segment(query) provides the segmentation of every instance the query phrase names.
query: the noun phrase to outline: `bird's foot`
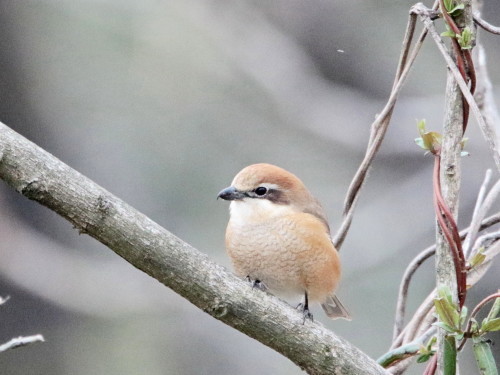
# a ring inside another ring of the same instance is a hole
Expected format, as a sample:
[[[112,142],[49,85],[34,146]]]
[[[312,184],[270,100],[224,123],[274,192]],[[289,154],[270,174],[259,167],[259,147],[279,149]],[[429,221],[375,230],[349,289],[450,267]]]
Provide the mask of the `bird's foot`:
[[[305,324],[306,319],[308,319],[312,322],[314,322],[313,314],[310,311],[305,305],[304,303],[299,303],[296,308],[298,310],[302,312],[303,314],[303,324]]]
[[[248,275],[247,275],[246,279],[251,285],[253,290],[255,288],[260,290],[262,291],[266,291],[267,289],[266,285],[259,280],[258,279],[252,280],[250,276]]]

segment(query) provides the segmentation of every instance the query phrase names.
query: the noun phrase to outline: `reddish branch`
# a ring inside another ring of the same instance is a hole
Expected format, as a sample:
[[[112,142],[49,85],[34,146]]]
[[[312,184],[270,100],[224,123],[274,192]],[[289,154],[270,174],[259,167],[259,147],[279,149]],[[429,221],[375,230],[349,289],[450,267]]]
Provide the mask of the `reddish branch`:
[[[476,77],[475,70],[470,49],[462,49],[456,38],[452,38],[452,44],[457,65],[457,66],[464,81],[470,84],[470,90],[471,94],[474,94],[476,86]],[[441,11],[446,22],[455,35],[460,35],[462,31],[451,16],[447,11],[444,5],[444,0],[439,0]],[[463,133],[465,133],[467,127],[469,116],[469,105],[466,100],[462,95],[463,125]]]
[[[483,308],[485,304],[494,299],[499,298],[500,298],[500,292],[499,292],[492,294],[483,299],[474,309],[471,314],[470,318],[474,318],[481,308]]]
[[[430,360],[423,374],[424,375],[431,375],[435,374],[437,367],[438,357],[438,353],[435,353],[433,357]]]
[[[433,179],[434,203],[438,224],[449,246],[451,251],[455,269],[457,283],[459,304],[460,308],[464,305],[466,294],[466,265],[465,258],[463,253],[460,235],[455,221],[452,214],[447,206],[441,193],[440,174],[440,154],[438,150],[435,155],[435,159]]]
[[[463,348],[467,340],[470,336],[472,332],[471,331],[473,319],[480,310],[480,309],[484,307],[484,305],[490,301],[495,299],[500,298],[500,292],[499,292],[492,294],[483,299],[474,309],[471,314],[466,328],[464,338],[458,348],[459,352]]]

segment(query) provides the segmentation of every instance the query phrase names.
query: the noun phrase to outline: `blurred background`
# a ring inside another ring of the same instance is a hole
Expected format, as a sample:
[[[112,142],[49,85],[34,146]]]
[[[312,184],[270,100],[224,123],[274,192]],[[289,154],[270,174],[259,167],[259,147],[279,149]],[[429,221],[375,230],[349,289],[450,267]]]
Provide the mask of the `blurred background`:
[[[325,206],[334,232],[340,224],[344,195],[363,154],[374,115],[381,110],[389,94],[412,1],[235,0],[230,2],[213,0],[142,1],[122,0],[18,0],[0,2],[0,120],[115,194],[221,264],[230,267],[222,242],[228,215],[227,203],[214,199],[242,167],[255,162],[272,162],[297,174]],[[12,297],[0,310],[0,343],[20,335],[43,334],[47,342],[0,354],[1,374],[302,374],[293,363],[263,345],[222,324],[133,267],[87,235],[81,235],[57,215],[19,195],[2,183],[0,189],[0,295]],[[432,159],[414,144],[417,119],[427,118],[428,129],[441,131],[446,70],[435,46],[428,40],[396,107],[389,131],[362,193],[351,230],[341,252],[345,272],[339,294],[353,314],[352,322],[328,320],[318,306],[314,317],[376,359],[390,346],[398,283],[409,260],[435,240],[431,188]],[[470,156],[463,159],[463,184],[460,207],[460,227],[466,227],[486,169],[494,167],[485,143],[473,120],[468,130]],[[434,286],[433,260],[420,269],[410,292],[410,314]],[[493,84],[500,88],[500,38],[482,33]],[[487,276],[469,293],[469,307],[499,288],[497,260]],[[484,18],[500,25],[500,1],[484,0]],[[464,374],[477,373],[469,348],[461,355]],[[423,365],[414,365],[409,374],[422,374]],[[497,334],[495,349],[498,363],[500,358]]]

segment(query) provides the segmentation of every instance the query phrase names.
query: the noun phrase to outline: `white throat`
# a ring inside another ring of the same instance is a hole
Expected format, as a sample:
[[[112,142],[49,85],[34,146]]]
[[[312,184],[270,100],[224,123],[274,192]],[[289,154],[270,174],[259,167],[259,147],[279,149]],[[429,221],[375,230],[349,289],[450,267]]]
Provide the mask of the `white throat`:
[[[282,205],[276,204],[266,199],[250,199],[248,198],[243,200],[236,200],[231,202],[230,207],[230,216],[231,224],[237,226],[244,226],[253,223],[261,223],[273,217],[285,215],[293,212],[292,208],[288,205]]]

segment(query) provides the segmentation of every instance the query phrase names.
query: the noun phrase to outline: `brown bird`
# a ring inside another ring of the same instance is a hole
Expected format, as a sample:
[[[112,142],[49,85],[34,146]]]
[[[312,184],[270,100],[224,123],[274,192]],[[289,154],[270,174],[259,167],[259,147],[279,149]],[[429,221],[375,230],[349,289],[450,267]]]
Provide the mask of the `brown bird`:
[[[236,274],[249,280],[256,286],[269,289],[274,294],[288,298],[299,295],[304,295],[304,302],[299,305],[305,318],[313,319],[308,302],[320,302],[328,317],[335,319],[340,317],[350,319],[348,312],[334,294],[341,275],[341,268],[339,256],[331,241],[330,232],[326,216],[320,204],[311,194],[299,178],[282,168],[268,164],[254,164],[245,168],[238,173],[230,186],[219,193],[218,197],[230,201],[230,216],[225,237],[226,249],[232,261]]]

